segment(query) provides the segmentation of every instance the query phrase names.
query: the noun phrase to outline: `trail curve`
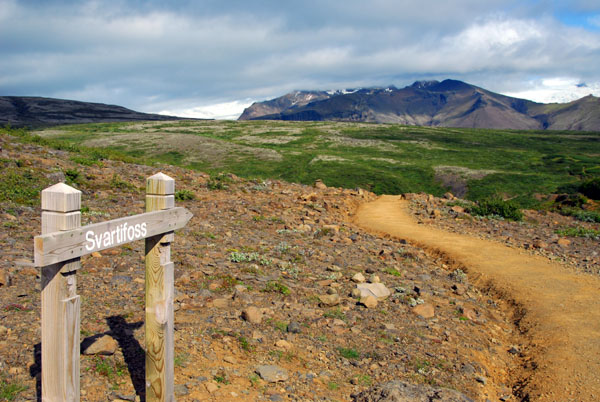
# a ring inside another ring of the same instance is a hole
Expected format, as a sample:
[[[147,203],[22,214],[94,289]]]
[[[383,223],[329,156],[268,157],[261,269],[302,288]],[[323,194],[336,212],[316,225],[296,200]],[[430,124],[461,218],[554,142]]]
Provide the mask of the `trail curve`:
[[[532,401],[600,401],[600,277],[584,274],[577,274],[560,265],[540,256],[534,256],[517,249],[466,235],[451,233],[417,223],[408,211],[408,204],[398,196],[381,196],[377,200],[360,206],[354,219],[354,223],[372,233],[391,235],[441,253],[451,260],[465,266],[470,275],[477,274],[479,281],[490,283],[497,292],[520,306],[524,315],[519,324],[529,342],[527,353],[535,363],[535,368],[524,369],[523,375],[526,380],[524,390]]]

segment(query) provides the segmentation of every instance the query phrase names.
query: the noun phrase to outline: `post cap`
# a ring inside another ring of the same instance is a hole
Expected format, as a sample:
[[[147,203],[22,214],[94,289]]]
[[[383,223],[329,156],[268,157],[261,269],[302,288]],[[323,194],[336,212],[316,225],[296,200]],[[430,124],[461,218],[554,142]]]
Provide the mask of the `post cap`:
[[[161,172],[160,172],[148,178],[147,177],[146,188],[146,194],[155,195],[170,195],[174,194],[175,180]]]
[[[64,183],[58,183],[41,191],[41,206],[43,210],[61,212],[66,212],[79,211],[81,208],[81,191],[78,190]]]

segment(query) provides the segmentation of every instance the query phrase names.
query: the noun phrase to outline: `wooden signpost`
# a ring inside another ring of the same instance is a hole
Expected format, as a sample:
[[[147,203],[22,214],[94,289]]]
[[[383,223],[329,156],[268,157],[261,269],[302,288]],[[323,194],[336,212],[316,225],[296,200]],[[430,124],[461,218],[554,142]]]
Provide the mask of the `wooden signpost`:
[[[146,401],[173,401],[174,373],[173,349],[173,297],[174,291],[173,264],[170,260],[170,244],[174,239],[173,231],[185,226],[192,216],[187,209],[174,207],[174,180],[161,172],[147,179],[146,194],[146,213],[81,227],[81,192],[63,183],[57,184],[42,191],[42,235],[34,237],[34,262],[42,271],[42,402],[80,401],[79,381],[80,327],[80,298],[76,293],[76,271],[81,268],[80,257],[92,253],[145,238],[146,288],[146,315],[145,319],[146,357]]]

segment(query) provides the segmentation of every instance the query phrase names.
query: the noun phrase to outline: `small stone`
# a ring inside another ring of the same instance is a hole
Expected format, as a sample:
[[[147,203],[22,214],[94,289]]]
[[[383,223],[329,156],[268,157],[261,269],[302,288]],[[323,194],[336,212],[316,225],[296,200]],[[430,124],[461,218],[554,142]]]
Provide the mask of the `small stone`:
[[[333,294],[329,295],[322,295],[318,296],[321,303],[321,305],[329,307],[335,306],[340,304],[340,296],[337,294]]]
[[[318,189],[327,189],[327,187],[321,179],[317,179],[315,182],[314,187]]]
[[[104,335],[96,340],[83,351],[83,355],[111,355],[115,353],[117,349],[118,345],[117,341],[109,335]]]
[[[205,387],[208,393],[209,392],[211,394],[217,391],[219,387],[218,386],[217,384],[213,382],[210,382],[205,384]]]
[[[339,226],[337,225],[323,225],[323,230],[333,234],[338,234],[339,232]]]
[[[232,364],[237,364],[237,360],[232,356],[226,356],[222,359],[226,362]]]
[[[456,197],[450,192],[446,192],[443,196],[444,199],[450,200],[454,200]]]
[[[361,296],[361,292],[360,290],[355,288],[356,289],[353,289],[351,294],[353,298],[360,298]]]
[[[285,340],[278,340],[275,344],[276,347],[283,349],[288,350],[292,349],[292,345],[288,342]]]
[[[260,324],[262,321],[262,311],[256,307],[252,306],[249,307],[242,311],[242,318],[247,321],[253,324]]]
[[[562,247],[566,247],[570,245],[571,243],[571,241],[567,239],[563,238],[561,238],[557,240],[557,244],[561,246]]]
[[[53,172],[46,174],[46,176],[52,184],[53,183],[65,182],[66,180],[65,174],[61,171],[57,171],[59,172]]]
[[[289,323],[287,327],[287,332],[292,333],[300,333],[301,331],[301,327],[299,323],[294,321],[293,321]]]
[[[373,296],[367,296],[360,299],[360,304],[361,304],[368,308],[375,308],[377,305],[378,304],[377,300],[378,299]]]
[[[428,303],[424,303],[416,306],[411,309],[413,310],[411,310],[414,314],[426,319],[431,318],[435,316],[435,310],[433,305]]]
[[[212,303],[215,308],[225,308],[229,307],[230,303],[230,299],[224,298],[220,298],[213,300],[213,302]]]
[[[275,365],[262,365],[257,367],[256,372],[262,379],[268,382],[280,382],[288,380],[289,376],[285,369]]]
[[[112,392],[111,394],[111,398],[115,398],[114,401],[128,401],[132,402],[136,401],[136,394],[125,394],[117,392]]]
[[[12,282],[11,277],[8,271],[4,270],[3,270],[1,271],[0,272],[0,287],[8,287],[10,286]]]
[[[463,295],[465,294],[467,290],[465,286],[461,284],[453,284],[452,289],[455,294],[459,295]]]
[[[475,379],[478,382],[484,385],[486,385],[487,381],[488,380],[484,377],[480,376],[476,376]]]
[[[236,292],[245,292],[247,291],[247,287],[243,285],[238,284],[237,286],[236,284],[234,288]]]
[[[464,307],[464,306],[460,308],[460,312],[461,312],[463,316],[472,321],[477,320],[478,316],[477,312],[472,308],[470,307]]]
[[[451,208],[452,211],[457,213],[459,214],[463,214],[465,213],[465,209],[463,207],[456,205]]]
[[[369,278],[368,282],[371,283],[379,283],[381,282],[379,276],[375,275],[371,275]]]
[[[188,388],[185,384],[177,384],[175,385],[174,386],[174,392],[176,396],[183,396],[188,394],[189,393]]]
[[[357,283],[362,283],[366,281],[365,276],[359,272],[356,274],[354,274],[353,278],[352,276],[352,281],[356,282]]]

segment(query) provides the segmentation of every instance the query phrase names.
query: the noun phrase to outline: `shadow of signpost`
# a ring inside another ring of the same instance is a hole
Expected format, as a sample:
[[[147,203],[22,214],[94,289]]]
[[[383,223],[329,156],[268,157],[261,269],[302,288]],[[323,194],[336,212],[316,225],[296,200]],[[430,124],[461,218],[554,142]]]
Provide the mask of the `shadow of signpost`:
[[[36,380],[36,401],[41,402],[42,398],[41,391],[41,343],[34,344],[34,364],[31,365],[29,369],[30,376]]]
[[[144,322],[129,323],[121,316],[111,316],[106,319],[111,330],[107,334],[112,336],[118,343],[123,353],[125,362],[127,365],[136,394],[140,396],[140,401],[145,401],[145,351],[133,335],[134,330],[143,326]],[[34,364],[30,366],[29,371],[31,377],[36,379],[36,401],[42,401],[41,394],[41,342],[34,346]],[[98,338],[106,334],[104,333],[83,339],[80,346],[81,351],[83,351]]]
[[[110,329],[110,335],[118,342],[123,354],[125,362],[127,365],[136,394],[140,396],[141,401],[145,401],[145,351],[133,335],[134,330],[143,326],[144,322],[129,323],[121,316],[111,316],[106,319]]]

